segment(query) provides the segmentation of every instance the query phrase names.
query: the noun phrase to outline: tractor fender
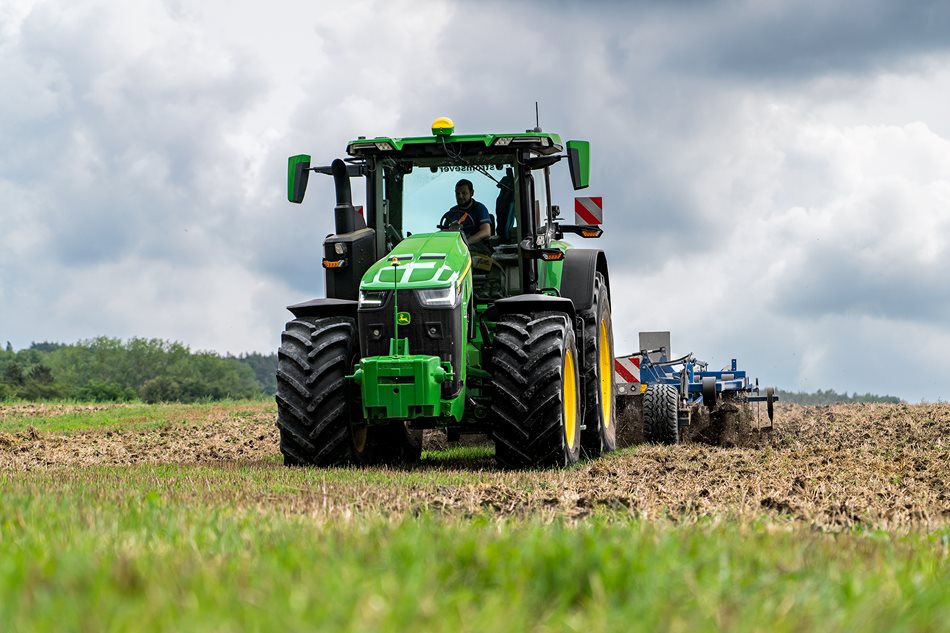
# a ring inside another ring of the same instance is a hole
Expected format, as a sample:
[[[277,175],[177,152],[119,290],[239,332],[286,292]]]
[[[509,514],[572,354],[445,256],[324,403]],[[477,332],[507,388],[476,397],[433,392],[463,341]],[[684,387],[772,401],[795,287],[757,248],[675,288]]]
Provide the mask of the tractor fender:
[[[571,299],[575,310],[580,313],[592,309],[595,277],[597,271],[602,274],[607,287],[608,301],[610,297],[610,288],[607,261],[603,251],[595,249],[585,249],[571,248],[565,252],[560,293],[562,297]]]
[[[358,301],[330,298],[318,298],[286,307],[296,317],[325,317],[346,316],[355,319],[357,318]]]
[[[567,298],[541,294],[524,294],[497,300],[492,305],[484,314],[484,318],[490,321],[496,321],[502,315],[514,313],[524,314],[539,311],[553,311],[562,312],[568,315],[572,324],[575,319],[576,313],[574,304]]]

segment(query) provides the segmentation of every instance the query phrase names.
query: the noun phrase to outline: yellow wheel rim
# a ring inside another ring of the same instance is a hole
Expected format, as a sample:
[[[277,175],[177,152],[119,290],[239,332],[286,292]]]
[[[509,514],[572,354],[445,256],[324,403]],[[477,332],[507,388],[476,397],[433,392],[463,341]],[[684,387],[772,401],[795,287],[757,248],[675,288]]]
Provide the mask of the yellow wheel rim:
[[[572,352],[568,349],[565,354],[563,385],[564,405],[564,421],[566,441],[572,450],[575,443],[575,436],[577,428],[577,399],[575,369]]]
[[[605,429],[610,427],[611,421],[612,393],[612,382],[613,372],[609,336],[606,321],[602,320],[600,323],[599,346],[599,367],[602,415],[603,423]]]

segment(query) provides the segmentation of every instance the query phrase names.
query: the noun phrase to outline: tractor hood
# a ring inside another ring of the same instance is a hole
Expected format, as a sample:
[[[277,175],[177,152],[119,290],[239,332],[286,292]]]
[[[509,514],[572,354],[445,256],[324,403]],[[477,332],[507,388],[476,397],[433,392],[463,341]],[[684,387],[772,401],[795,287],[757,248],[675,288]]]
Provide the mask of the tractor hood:
[[[454,283],[459,284],[471,271],[471,258],[467,247],[459,233],[454,231],[446,231],[437,233],[415,234],[404,239],[385,257],[370,267],[363,277],[360,286],[360,290],[392,290],[395,281],[400,289],[437,288],[448,287]],[[393,258],[398,259],[398,266],[393,265]]]

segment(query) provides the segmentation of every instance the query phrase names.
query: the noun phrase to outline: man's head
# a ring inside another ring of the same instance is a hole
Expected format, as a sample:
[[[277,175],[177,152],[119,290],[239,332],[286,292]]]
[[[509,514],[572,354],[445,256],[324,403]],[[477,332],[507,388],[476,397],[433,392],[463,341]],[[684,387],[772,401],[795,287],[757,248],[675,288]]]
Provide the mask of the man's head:
[[[455,186],[455,194],[457,203],[460,208],[468,208],[471,204],[473,197],[474,191],[472,182],[467,179],[460,179]]]

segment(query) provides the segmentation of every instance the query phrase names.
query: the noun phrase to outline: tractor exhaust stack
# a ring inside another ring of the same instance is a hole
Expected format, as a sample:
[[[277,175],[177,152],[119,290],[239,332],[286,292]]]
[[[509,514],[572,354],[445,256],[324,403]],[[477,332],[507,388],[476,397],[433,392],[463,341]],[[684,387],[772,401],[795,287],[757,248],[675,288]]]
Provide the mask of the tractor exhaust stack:
[[[365,228],[365,221],[356,220],[358,215],[352,203],[352,196],[347,167],[344,161],[336,158],[331,164],[331,168],[336,194],[335,219],[335,231],[338,235],[352,232],[360,228]]]

